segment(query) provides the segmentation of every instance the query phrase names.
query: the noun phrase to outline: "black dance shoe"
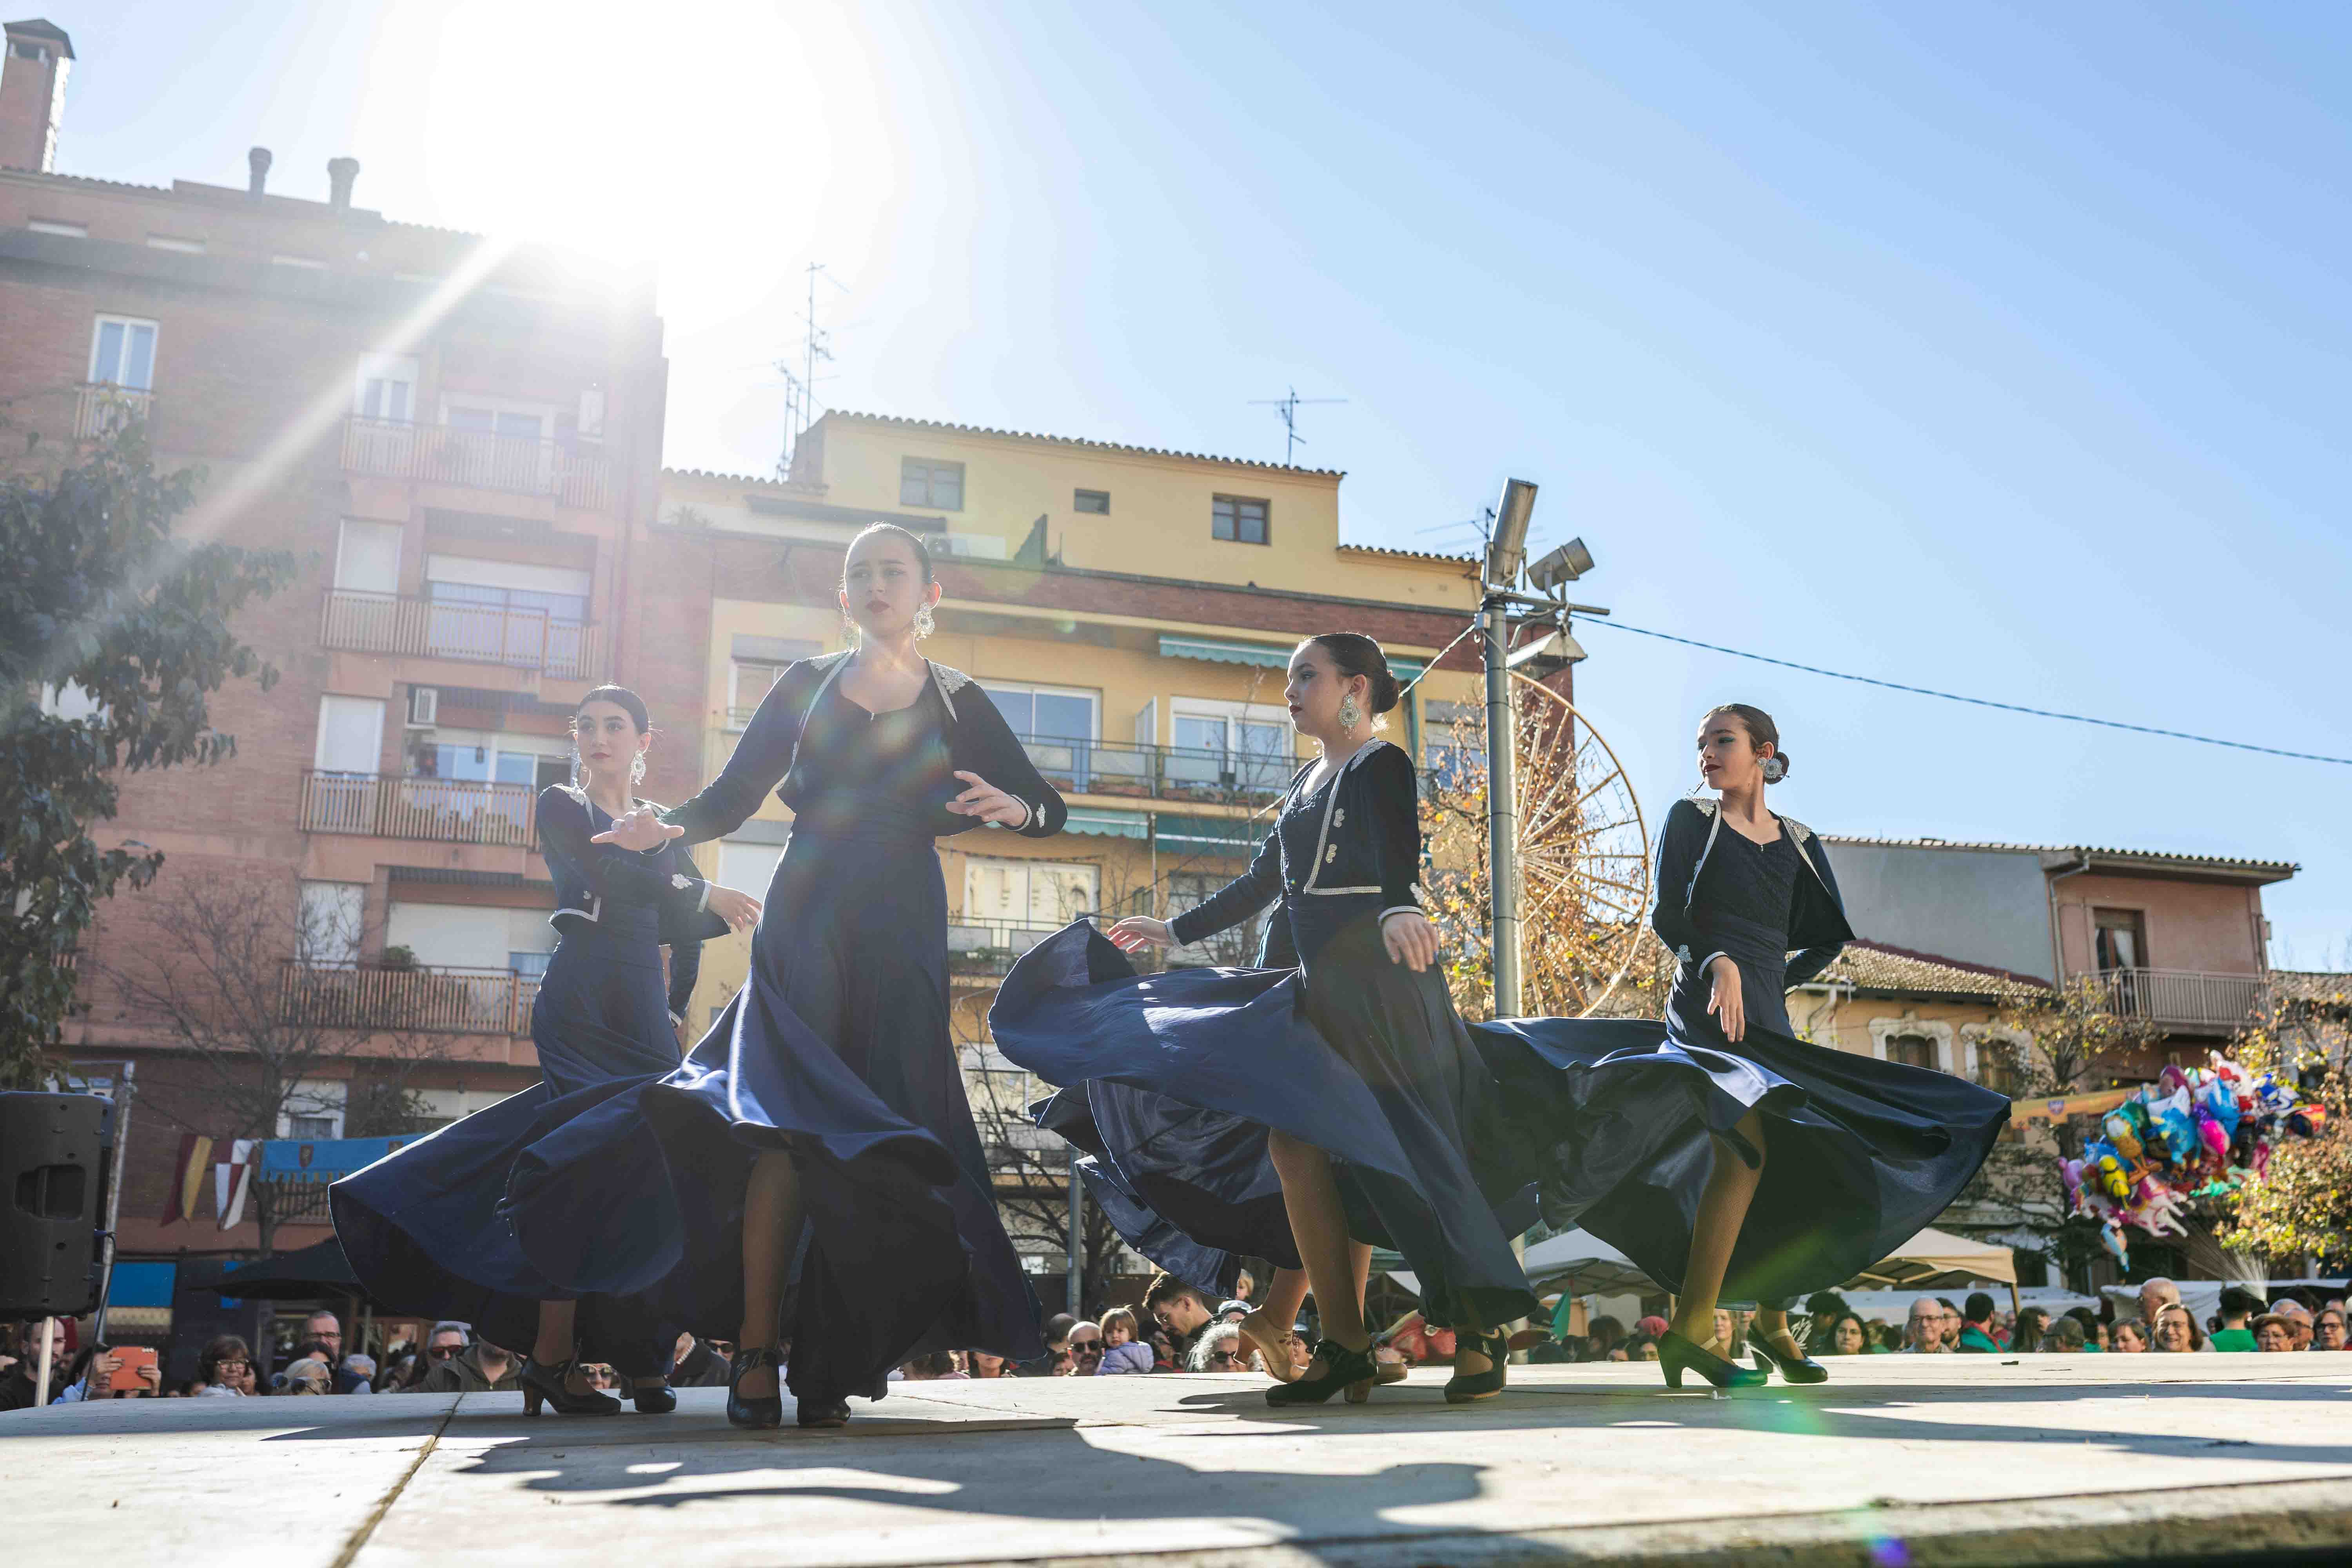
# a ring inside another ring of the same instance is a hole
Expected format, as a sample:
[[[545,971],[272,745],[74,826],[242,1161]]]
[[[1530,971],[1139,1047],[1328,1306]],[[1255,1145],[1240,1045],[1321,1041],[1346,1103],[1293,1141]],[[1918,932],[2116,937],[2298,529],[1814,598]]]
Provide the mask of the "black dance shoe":
[[[1483,1373],[1465,1375],[1458,1373],[1445,1384],[1444,1396],[1448,1404],[1462,1404],[1490,1398],[1501,1393],[1505,1386],[1510,1349],[1508,1333],[1499,1331],[1488,1334],[1456,1333],[1457,1355],[1465,1349],[1487,1358],[1489,1368]]]
[[[636,1411],[641,1414],[668,1414],[675,1410],[677,1403],[675,1391],[666,1383],[656,1384],[641,1384],[632,1382],[631,1398]]]
[[[781,1393],[766,1396],[746,1396],[740,1392],[740,1384],[745,1373],[763,1367],[781,1371],[776,1351],[771,1347],[739,1347],[731,1366],[726,1413],[730,1425],[745,1429],[766,1429],[781,1427],[782,1402]]]
[[[1680,1389],[1685,1370],[1695,1371],[1717,1388],[1751,1388],[1768,1384],[1770,1373],[1766,1369],[1746,1367],[1725,1359],[1669,1329],[1657,1342],[1658,1361],[1669,1389]]]
[[[1326,1370],[1320,1377],[1303,1374],[1296,1381],[1266,1390],[1267,1404],[1276,1406],[1326,1403],[1332,1395],[1359,1384],[1370,1384],[1378,1375],[1372,1348],[1351,1349],[1327,1338],[1315,1345],[1314,1358],[1320,1361]],[[1351,1402],[1361,1403],[1351,1393]]]
[[[806,1428],[836,1428],[847,1426],[851,1414],[847,1401],[837,1399],[830,1401],[799,1401],[796,1417],[798,1426]]]
[[[1793,1384],[1823,1383],[1829,1378],[1827,1369],[1808,1355],[1789,1358],[1759,1336],[1751,1336],[1748,1343],[1760,1367],[1777,1368],[1785,1382]]]
[[[560,1415],[610,1415],[619,1412],[620,1401],[596,1389],[574,1393],[568,1388],[567,1380],[576,1365],[576,1358],[559,1363],[545,1363],[525,1357],[518,1373],[524,1398],[524,1415],[538,1417],[543,1403],[553,1406]]]

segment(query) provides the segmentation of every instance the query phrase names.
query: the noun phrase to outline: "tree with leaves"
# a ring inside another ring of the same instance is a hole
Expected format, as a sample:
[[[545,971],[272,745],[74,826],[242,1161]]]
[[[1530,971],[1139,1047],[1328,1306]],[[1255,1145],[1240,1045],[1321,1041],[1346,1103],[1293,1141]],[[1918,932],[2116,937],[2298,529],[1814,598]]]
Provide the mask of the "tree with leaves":
[[[2229,1196],[2219,1238],[2224,1247],[2283,1263],[2310,1256],[2325,1273],[2340,1271],[2352,1258],[2352,976],[2280,976],[2266,1001],[2232,1041],[2229,1055],[2257,1079],[2265,1072],[2296,1088],[2299,1100],[2320,1107],[2325,1121],[2311,1138],[2284,1136],[2274,1142],[2262,1173]]]
[[[208,699],[231,680],[252,680],[267,690],[277,675],[232,628],[238,612],[291,581],[292,555],[175,536],[173,525],[192,506],[202,477],[194,471],[156,472],[142,421],[129,419],[84,454],[44,470],[30,442],[22,468],[0,480],[0,1087],[34,1084],[75,1002],[74,952],[99,904],[121,886],[144,887],[163,860],[161,853],[138,843],[106,843],[123,774],[179,765],[215,763],[235,753],[235,739],[211,725]]]

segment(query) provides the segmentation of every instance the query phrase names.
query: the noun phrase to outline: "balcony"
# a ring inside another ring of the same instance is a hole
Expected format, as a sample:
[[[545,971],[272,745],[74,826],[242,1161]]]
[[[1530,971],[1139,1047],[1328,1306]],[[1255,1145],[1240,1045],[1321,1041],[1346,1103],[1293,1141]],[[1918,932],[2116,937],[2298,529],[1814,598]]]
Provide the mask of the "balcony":
[[[1260,805],[1278,797],[1300,763],[1295,756],[1041,736],[1021,737],[1026,753],[1045,779],[1062,792],[1190,803]]]
[[[2142,1019],[2164,1028],[2226,1035],[2237,1029],[2265,999],[2270,986],[2266,976],[2144,968],[2103,971],[2095,979],[2108,993],[2110,1007],[2118,1014]]]
[[[389,967],[367,964],[325,965],[289,961],[284,968],[280,997],[281,1016],[288,1024],[371,1032],[456,1033],[518,1036],[527,1034],[539,977],[504,969]]]
[[[1007,973],[1014,960],[1060,928],[985,923],[951,923],[946,931],[950,973],[961,976],[1000,977]]]
[[[310,771],[304,775],[299,826],[305,832],[357,835],[430,842],[529,848],[535,841],[535,788],[524,784]]]
[[[77,439],[96,439],[109,437],[131,420],[146,420],[151,415],[153,397],[152,391],[100,383],[78,385],[74,433]]]
[[[610,508],[610,464],[599,444],[500,437],[490,433],[347,416],[341,455],[343,470],[362,475],[449,485],[521,495],[551,497],[568,506],[602,511]]]
[[[415,657],[534,670],[560,679],[599,680],[606,672],[604,627],[552,619],[544,611],[394,595],[337,588],[327,592],[319,639],[329,649],[381,655]]]

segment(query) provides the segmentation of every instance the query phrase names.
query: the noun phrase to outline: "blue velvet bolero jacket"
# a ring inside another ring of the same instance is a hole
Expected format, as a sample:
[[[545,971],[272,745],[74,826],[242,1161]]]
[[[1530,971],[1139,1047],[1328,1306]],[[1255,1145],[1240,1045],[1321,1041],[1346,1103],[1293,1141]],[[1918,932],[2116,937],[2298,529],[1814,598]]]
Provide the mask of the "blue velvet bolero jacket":
[[[1652,927],[1684,967],[1703,970],[1713,956],[1695,913],[1698,878],[1723,826],[1717,800],[1694,796],[1678,799],[1670,809],[1658,849]],[[1790,816],[1778,817],[1811,876],[1799,878],[1794,890],[1787,942],[1796,955],[1789,961],[1785,983],[1790,989],[1810,981],[1827,967],[1853,937],[1825,848],[1812,830]]]

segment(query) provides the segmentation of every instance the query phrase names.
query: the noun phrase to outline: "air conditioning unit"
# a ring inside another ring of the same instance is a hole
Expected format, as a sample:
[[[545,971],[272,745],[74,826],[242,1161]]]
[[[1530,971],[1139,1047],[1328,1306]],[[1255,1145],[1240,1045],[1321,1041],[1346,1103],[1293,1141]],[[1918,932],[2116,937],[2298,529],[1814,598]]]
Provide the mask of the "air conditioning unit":
[[[409,689],[409,708],[406,728],[432,728],[436,724],[438,690],[435,688],[417,686]]]

